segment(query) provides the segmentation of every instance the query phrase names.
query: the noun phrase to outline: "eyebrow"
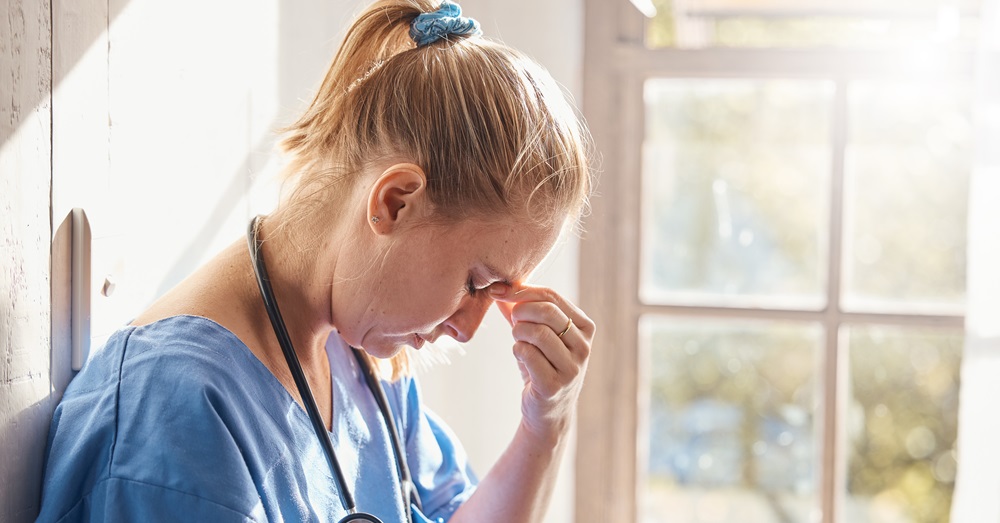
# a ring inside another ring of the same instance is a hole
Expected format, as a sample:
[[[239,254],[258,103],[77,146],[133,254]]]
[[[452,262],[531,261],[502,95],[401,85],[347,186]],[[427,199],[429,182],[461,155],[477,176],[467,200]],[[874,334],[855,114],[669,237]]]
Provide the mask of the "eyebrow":
[[[489,274],[488,275],[491,279],[502,282],[507,285],[511,285],[515,278],[503,275],[495,268],[488,264],[484,263],[483,265]]]

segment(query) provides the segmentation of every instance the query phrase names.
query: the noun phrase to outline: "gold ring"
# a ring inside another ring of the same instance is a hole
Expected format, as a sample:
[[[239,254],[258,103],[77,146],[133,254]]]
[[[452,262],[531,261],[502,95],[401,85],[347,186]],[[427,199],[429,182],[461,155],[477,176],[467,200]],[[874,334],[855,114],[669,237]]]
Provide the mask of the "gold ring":
[[[573,325],[573,320],[570,318],[568,323],[564,329],[557,335],[561,339],[570,329]]]

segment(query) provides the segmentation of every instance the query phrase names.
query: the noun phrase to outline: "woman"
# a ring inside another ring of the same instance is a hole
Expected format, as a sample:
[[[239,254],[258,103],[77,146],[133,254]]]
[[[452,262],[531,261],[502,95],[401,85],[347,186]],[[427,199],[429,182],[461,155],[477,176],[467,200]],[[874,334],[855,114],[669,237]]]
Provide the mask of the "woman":
[[[351,26],[313,102],[282,143],[290,158],[287,173],[292,190],[271,215],[254,220],[247,234],[152,305],[111,338],[71,383],[52,420],[40,520],[353,521],[362,510],[384,521],[538,522],[544,513],[586,368],[595,326],[584,313],[553,290],[524,283],[567,224],[572,225],[585,204],[590,185],[583,131],[549,74],[518,53],[480,37],[478,26],[453,4],[419,0],[383,0],[367,8]],[[463,342],[472,338],[491,303],[496,303],[512,327],[515,355],[523,375],[522,420],[507,450],[480,482],[469,470],[462,450],[448,428],[422,406],[402,348],[449,336]],[[392,369],[379,375],[379,360],[390,360]]]

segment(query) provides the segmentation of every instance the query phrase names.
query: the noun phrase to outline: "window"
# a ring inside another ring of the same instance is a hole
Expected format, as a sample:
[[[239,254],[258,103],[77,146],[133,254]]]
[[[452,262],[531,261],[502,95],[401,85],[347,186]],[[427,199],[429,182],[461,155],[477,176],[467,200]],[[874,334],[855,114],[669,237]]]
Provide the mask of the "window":
[[[600,326],[581,403],[577,464],[577,521],[704,522],[947,522],[956,469],[955,443],[965,289],[966,204],[972,152],[970,89],[978,2],[926,0],[631,0],[586,0],[585,113],[602,156],[602,175],[581,248],[581,301]]]

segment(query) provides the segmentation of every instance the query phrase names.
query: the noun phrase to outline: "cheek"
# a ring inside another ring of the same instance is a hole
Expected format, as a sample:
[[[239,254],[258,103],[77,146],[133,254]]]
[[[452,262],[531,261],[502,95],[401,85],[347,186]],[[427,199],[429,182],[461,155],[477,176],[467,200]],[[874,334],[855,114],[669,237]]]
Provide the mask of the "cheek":
[[[382,316],[381,320],[391,323],[402,322],[408,324],[416,324],[423,328],[432,328],[449,317],[459,308],[464,295],[460,288],[456,289],[454,284],[448,285],[440,283],[440,279],[428,278],[420,280],[412,279],[401,282],[395,282],[399,285],[386,286],[379,294],[379,302],[371,304],[376,310],[368,312]]]
[[[382,321],[403,322],[410,325],[417,324],[422,328],[434,327],[449,317],[460,308],[462,301],[466,297],[465,286],[468,275],[468,268],[447,252],[437,252],[432,259],[417,253],[408,259],[397,258],[393,261],[401,264],[383,272],[377,295],[377,303],[372,304],[376,309],[376,314],[381,313],[387,316]]]
[[[414,305],[413,309],[422,310],[426,314],[437,315],[449,311],[448,316],[457,309],[466,293],[464,292],[466,279],[465,271],[451,270],[439,267],[429,267],[424,270],[415,272],[408,282],[400,298]]]
[[[425,291],[422,295],[414,297],[412,310],[416,313],[425,318],[433,319],[439,322],[443,321],[452,315],[460,306],[462,297],[460,294],[440,286],[433,286]]]

